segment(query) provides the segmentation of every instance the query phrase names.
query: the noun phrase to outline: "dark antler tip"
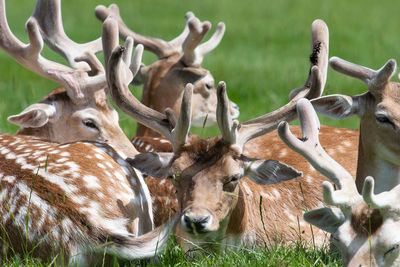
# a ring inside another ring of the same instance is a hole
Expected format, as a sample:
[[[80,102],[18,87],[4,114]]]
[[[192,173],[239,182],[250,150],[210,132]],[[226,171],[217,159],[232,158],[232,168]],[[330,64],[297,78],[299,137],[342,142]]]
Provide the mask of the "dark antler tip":
[[[318,58],[321,48],[321,42],[320,41],[316,42],[313,46],[313,50],[310,56],[310,62],[314,65],[318,64]]]

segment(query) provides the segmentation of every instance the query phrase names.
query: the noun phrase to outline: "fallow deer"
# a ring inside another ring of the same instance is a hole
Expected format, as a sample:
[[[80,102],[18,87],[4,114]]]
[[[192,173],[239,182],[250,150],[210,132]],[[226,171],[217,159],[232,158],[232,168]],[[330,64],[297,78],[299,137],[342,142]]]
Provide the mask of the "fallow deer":
[[[304,214],[304,220],[332,234],[332,243],[337,246],[342,255],[344,266],[398,266],[400,262],[400,236],[396,230],[400,230],[399,209],[400,185],[375,195],[375,185],[374,180],[371,176],[365,177],[361,195],[358,190],[351,174],[325,152],[318,140],[319,122],[311,104],[306,100],[300,100],[297,105],[303,132],[302,138],[298,139],[291,133],[287,123],[283,122],[277,127],[281,137],[290,148],[304,156],[315,168],[331,180],[338,187],[337,191],[327,180],[322,183],[324,200],[327,204],[335,207],[325,207],[309,211]],[[378,180],[385,177],[376,177]]]
[[[271,196],[270,198],[263,197],[264,205],[267,211],[265,214],[275,218],[277,210],[268,211],[268,205],[274,205],[279,197],[283,199],[290,198],[290,194],[294,194],[297,197],[302,197],[298,185],[300,181],[305,192],[309,192],[313,190],[313,179],[320,180],[324,177],[319,174],[302,158],[289,152],[285,145],[279,138],[276,131],[273,131],[264,135],[255,138],[246,143],[243,149],[243,154],[248,157],[253,158],[271,159],[282,161],[291,166],[299,170],[303,171],[303,177],[295,181],[284,182],[278,186],[271,185],[267,187],[262,187],[265,196]],[[331,155],[349,168],[355,175],[357,151],[353,148],[358,141],[358,131],[324,126],[321,129],[321,136],[323,144],[333,148],[328,150]],[[160,180],[155,178],[147,177],[145,180],[149,188],[153,201],[154,216],[155,224],[159,225],[166,221],[171,215],[180,210],[178,203],[178,199],[175,193],[176,190],[171,180],[166,178]],[[328,58],[328,30],[326,24],[320,20],[316,20],[312,25],[311,49],[312,53],[310,58],[313,64],[317,64],[322,70],[321,87],[322,89],[326,81],[326,77]],[[168,140],[160,139],[156,140],[152,139],[146,143],[146,138],[142,138],[138,139],[135,145],[140,152],[148,152],[151,150],[158,152],[172,152],[172,146]],[[284,216],[290,216],[284,220],[288,221],[301,213],[300,208],[296,206],[293,201],[288,205],[279,208],[286,211]],[[254,194],[254,202],[257,202],[259,195],[256,191]],[[273,232],[273,228],[268,228],[269,233]],[[297,91],[301,90],[301,88],[293,91],[292,96]],[[307,200],[311,206],[313,205],[311,200]],[[310,85],[309,79],[305,85]],[[298,126],[295,131],[300,132]],[[245,181],[246,185],[252,183]],[[232,220],[238,219],[233,216]],[[268,227],[272,225],[269,221]],[[296,213],[293,211],[297,209]]]
[[[99,263],[103,259],[92,255],[97,253],[106,254],[113,254],[122,259],[130,259],[154,256],[156,252],[165,247],[167,236],[174,224],[174,220],[165,227],[149,232],[153,227],[152,205],[148,190],[141,175],[130,166],[118,152],[108,145],[98,142],[81,142],[58,144],[25,135],[0,135],[0,209],[1,257],[11,254],[27,254],[45,259],[54,256],[63,261],[85,264]],[[1,46],[26,67],[46,77],[59,80],[60,84],[70,85],[68,92],[75,100],[85,102],[97,89],[86,88],[89,95],[82,94],[80,83],[89,82],[93,79],[106,82],[104,73],[97,78],[88,76],[87,71],[81,69],[75,70],[44,59],[40,54],[46,30],[40,26],[40,20],[34,15],[27,21],[27,30],[30,41],[29,45],[22,44],[11,32],[6,21],[4,1],[1,1]],[[59,10],[59,1],[39,1],[37,6],[43,13],[44,3],[51,10]],[[35,119],[47,121],[45,110],[29,113]],[[107,48],[107,25],[104,25],[104,37],[103,42]],[[140,66],[140,56],[134,56],[133,65]],[[140,55],[143,48],[139,46],[136,55]],[[101,90],[105,97],[104,84]],[[56,24],[59,30],[62,24]],[[53,16],[49,21],[56,21]]]
[[[121,59],[124,49],[117,46],[119,41],[115,41],[114,51],[109,61],[109,87],[113,101],[127,114],[139,122],[167,137],[172,144],[173,153],[143,153],[127,160],[136,168],[154,177],[168,176],[174,182],[179,202],[179,210],[182,214],[180,221],[179,235],[196,243],[221,241],[230,244],[268,244],[268,236],[272,240],[276,238],[276,228],[284,241],[297,239],[302,234],[307,240],[311,240],[311,232],[307,225],[300,219],[304,208],[308,209],[322,204],[321,199],[315,191],[315,183],[322,182],[321,176],[315,177],[308,175],[293,182],[276,187],[263,185],[276,183],[300,176],[299,172],[283,163],[271,160],[257,160],[246,157],[242,152],[244,144],[250,140],[274,129],[281,118],[295,119],[295,103],[303,96],[310,98],[317,97],[321,94],[324,74],[320,72],[319,65],[323,62],[318,60],[311,67],[308,82],[302,89],[297,90],[291,101],[279,110],[241,124],[230,117],[229,104],[224,82],[220,83],[217,89],[218,102],[217,109],[217,121],[223,137],[202,139],[197,136],[188,136],[190,126],[192,85],[188,84],[185,88],[180,117],[173,128],[174,120],[140,103],[131,93],[128,88],[132,75],[126,63]],[[348,164],[352,164],[350,153],[345,153],[341,159]],[[325,236],[322,232],[315,234],[317,241],[322,242]],[[263,198],[262,215],[259,211],[260,198]],[[288,199],[284,205],[278,205],[282,198]],[[276,223],[281,219],[285,220],[284,225]],[[316,53],[317,57],[327,54]],[[240,180],[244,176],[249,177]]]
[[[368,91],[363,94],[354,96],[338,95],[330,95],[322,97],[312,102],[314,107],[318,113],[337,119],[344,119],[354,115],[360,117],[360,129],[358,162],[356,180],[357,187],[360,193],[366,176],[372,176],[376,178],[375,193],[378,193],[390,190],[400,183],[400,137],[399,133],[400,121],[400,83],[396,82],[389,82],[396,69],[396,61],[392,59],[387,62],[383,67],[376,71],[368,68],[351,63],[336,57],[330,58],[330,66],[337,71],[349,76],[362,80],[367,85]]]
[[[0,47],[24,67],[44,77],[60,84],[64,88],[55,90],[39,102],[28,107],[20,114],[8,117],[9,121],[20,126],[18,134],[32,135],[57,142],[69,142],[83,140],[89,140],[109,143],[116,149],[128,155],[135,155],[137,152],[118,124],[118,114],[109,103],[107,97],[107,85],[104,68],[94,54],[102,51],[101,39],[84,44],[78,44],[68,38],[64,31],[62,23],[60,0],[38,0],[34,11],[26,25],[30,42],[27,46],[15,37],[8,26],[5,7],[5,0],[0,0]],[[64,56],[69,63],[70,67],[48,60],[40,55],[43,47],[43,40],[50,48]]]
[[[97,18],[103,21],[110,15],[118,20],[120,35],[124,41],[128,36],[133,38],[136,44],[142,44],[145,49],[153,53],[158,57],[157,61],[148,66],[142,66],[138,74],[135,78],[135,82],[144,84],[142,100],[143,104],[159,112],[163,112],[167,108],[171,108],[175,114],[179,114],[180,102],[182,98],[184,86],[188,83],[192,83],[194,87],[193,104],[192,125],[199,127],[216,125],[216,116],[215,112],[217,103],[217,98],[215,88],[214,79],[209,71],[201,67],[204,56],[217,47],[223,37],[225,29],[225,24],[220,21],[215,32],[209,40],[199,45],[202,40],[211,27],[211,23],[207,21],[202,23],[191,11],[186,14],[186,25],[183,32],[176,38],[168,42],[157,38],[147,37],[134,32],[128,28],[121,18],[118,6],[113,4],[107,8],[104,6],[97,6],[95,12]],[[139,124],[137,130],[137,136],[149,136],[160,137],[159,133],[156,132]],[[233,120],[239,116],[239,111],[238,106],[234,103],[230,101],[230,110]]]
[[[166,225],[150,232],[152,228],[152,205],[147,189],[141,177],[114,149],[103,143],[80,142],[60,144],[43,141],[31,136],[17,135],[0,135],[0,236],[0,260],[15,254],[28,255],[48,261],[58,257],[57,261],[90,265],[102,262],[103,258],[94,255],[112,254],[122,259],[130,259],[152,257],[166,246],[167,237],[174,223]]]

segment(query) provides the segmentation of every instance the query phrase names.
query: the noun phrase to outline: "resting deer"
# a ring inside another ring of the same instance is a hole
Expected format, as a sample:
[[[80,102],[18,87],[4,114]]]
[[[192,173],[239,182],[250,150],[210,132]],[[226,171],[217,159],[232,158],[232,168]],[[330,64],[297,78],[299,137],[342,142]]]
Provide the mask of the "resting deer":
[[[285,241],[298,239],[297,227],[300,222],[300,232],[307,240],[311,240],[311,231],[301,219],[303,208],[317,207],[321,201],[315,191],[314,184],[322,181],[319,176],[315,179],[309,175],[276,187],[262,185],[278,183],[300,176],[301,173],[285,164],[272,160],[257,160],[248,158],[242,153],[244,144],[254,138],[274,129],[281,118],[295,119],[295,103],[303,96],[310,98],[319,96],[322,91],[322,78],[324,74],[320,72],[319,65],[321,61],[312,66],[307,86],[297,90],[291,101],[279,110],[241,124],[230,117],[229,105],[224,82],[220,83],[217,89],[218,102],[217,111],[217,121],[223,137],[203,139],[197,136],[189,136],[193,87],[190,83],[185,88],[179,119],[175,121],[164,115],[140,103],[130,92],[128,86],[132,78],[128,65],[121,59],[124,49],[118,47],[118,41],[115,40],[114,51],[109,61],[109,69],[115,70],[108,77],[110,93],[115,104],[126,113],[139,122],[167,137],[173,148],[173,153],[144,153],[127,159],[134,167],[154,177],[169,177],[173,180],[179,203],[179,210],[182,214],[180,221],[179,235],[198,243],[205,241],[223,242],[237,244],[266,244],[268,236],[273,240],[276,236],[276,228]],[[348,152],[341,157],[344,163],[352,164]],[[263,197],[262,219],[260,219],[259,207],[260,197]],[[277,205],[282,198],[289,199],[284,205]],[[325,236],[319,233],[315,233],[321,243]],[[285,219],[285,224],[274,225],[280,222],[279,218]],[[264,219],[266,231],[263,227],[262,220]]]
[[[118,121],[118,114],[112,107],[107,99],[107,85],[104,68],[94,54],[102,51],[101,39],[84,44],[78,44],[68,38],[63,29],[61,14],[60,0],[38,0],[35,10],[26,25],[28,31],[30,43],[26,45],[16,38],[11,31],[7,22],[4,0],[0,1],[0,47],[24,67],[47,79],[57,82],[63,87],[52,92],[38,103],[33,104],[17,115],[8,117],[9,121],[20,126],[18,134],[32,135],[57,142],[69,142],[81,140],[89,140],[109,143],[116,149],[128,155],[135,155],[137,152],[119,126]],[[41,56],[41,51],[43,47],[43,40],[51,48],[62,55],[69,61],[70,67],[51,61]]]
[[[96,7],[95,14],[102,22],[110,15],[118,20],[120,37],[124,40],[129,36],[133,38],[136,44],[142,44],[144,48],[155,54],[159,60],[148,66],[142,66],[138,74],[135,78],[135,82],[144,84],[142,100],[143,104],[157,111],[162,112],[167,108],[171,108],[175,114],[179,114],[180,103],[183,93],[184,85],[188,83],[192,83],[194,87],[193,104],[192,125],[199,127],[216,125],[216,117],[215,113],[217,101],[214,79],[208,70],[202,68],[201,66],[204,56],[217,47],[223,37],[225,29],[225,24],[221,22],[218,24],[217,29],[211,38],[206,42],[199,45],[202,40],[211,27],[211,22],[200,22],[191,11],[186,14],[186,25],[184,31],[176,38],[168,42],[157,38],[147,37],[132,31],[127,27],[120,16],[118,5],[113,4],[108,7],[102,6]],[[137,136],[151,136],[158,137],[160,134],[139,124],[137,130]],[[238,106],[234,103],[230,101],[230,110],[233,120],[239,116],[239,111]]]
[[[174,220],[169,224],[150,232],[153,227],[152,205],[148,190],[140,173],[131,168],[115,149],[106,144],[98,142],[81,142],[58,144],[42,140],[36,136],[16,135],[0,135],[0,225],[1,243],[0,258],[13,254],[27,254],[47,260],[56,257],[60,261],[72,262],[84,265],[100,264],[104,258],[95,255],[113,254],[122,259],[129,259],[151,257],[164,248],[169,233],[174,224]],[[5,16],[4,1],[1,1],[1,41],[2,47],[24,65],[46,77],[52,77],[54,68],[58,67],[57,77],[80,75],[86,76],[86,71],[72,69],[44,59],[40,54],[43,41],[42,36],[46,36],[45,31],[40,32],[41,27],[36,13],[27,21],[27,30],[30,41],[29,45],[24,44],[14,37],[9,29]],[[48,8],[52,11],[59,10],[59,1],[39,1],[36,9],[46,13],[42,8]],[[83,94],[74,100],[93,102],[93,92],[87,88],[86,95],[76,87],[69,94]],[[40,120],[44,118],[45,124],[47,113],[42,108],[30,113],[29,117]],[[132,65],[139,67],[142,48],[139,45]],[[77,76],[75,80],[67,78],[66,85],[70,82],[75,86],[86,81]],[[104,24],[103,45],[108,48],[108,27]],[[103,80],[107,76],[103,75],[93,79]],[[104,87],[99,91],[105,96]]]
[[[375,193],[378,193],[390,190],[400,183],[400,136],[398,131],[400,126],[399,101],[400,82],[389,82],[396,69],[396,62],[392,59],[387,62],[383,67],[376,71],[368,68],[351,63],[336,57],[330,58],[330,64],[332,68],[344,74],[364,81],[369,91],[363,94],[354,96],[338,95],[332,95],[326,96],[312,102],[314,107],[318,113],[337,119],[344,119],[353,116],[358,116],[360,119],[360,130],[358,162],[356,181],[357,187],[360,193],[366,176],[373,176],[376,180]]]
[[[324,202],[335,207],[325,207],[304,213],[304,219],[310,223],[332,234],[332,243],[337,246],[342,255],[344,266],[398,266],[400,262],[400,236],[397,231],[400,227],[399,218],[399,208],[400,186],[398,185],[392,189],[375,195],[374,191],[376,190],[374,180],[371,176],[365,177],[361,195],[358,191],[352,176],[349,172],[327,154],[319,142],[318,138],[319,122],[311,104],[306,100],[299,100],[297,107],[303,131],[303,137],[298,140],[290,131],[287,123],[283,122],[278,126],[279,135],[290,148],[304,156],[316,169],[330,179],[338,187],[337,191],[328,181],[322,182]],[[378,181],[384,177],[375,177]]]
[[[243,146],[243,154],[248,157],[253,158],[271,159],[282,161],[291,166],[299,170],[303,171],[303,177],[299,179],[306,191],[312,191],[313,178],[317,179],[323,179],[323,176],[318,174],[305,160],[289,152],[285,145],[279,138],[276,131],[268,133],[250,140]],[[358,140],[358,131],[324,126],[321,129],[322,143],[330,147],[329,152],[333,157],[349,168],[355,175],[357,151],[353,149]],[[149,188],[153,201],[154,216],[155,224],[159,225],[166,221],[171,215],[180,210],[178,203],[178,199],[175,193],[176,189],[170,179],[159,179],[148,177],[145,180]],[[311,52],[312,50],[311,59],[313,64],[317,64],[323,74],[321,77],[321,88],[323,88],[326,80],[326,76],[328,59],[328,30],[326,25],[322,20],[317,20],[312,23]],[[279,196],[282,198],[290,198],[290,192],[294,192],[297,196],[301,198],[298,183],[294,181],[289,181],[277,186],[260,187],[265,192],[264,196],[272,196],[271,199],[263,197],[266,209],[270,206],[271,201],[275,201],[275,196]],[[172,152],[172,145],[165,139],[151,140],[146,143],[146,138],[140,138],[135,145],[140,152]],[[301,209],[291,202],[286,208],[285,216],[289,216],[286,221],[296,217],[295,209],[297,209],[299,213]],[[257,203],[259,195],[254,194],[254,198]],[[292,96],[297,91],[304,89],[304,87],[293,91]],[[310,86],[310,81],[308,78],[306,85]],[[295,131],[300,132],[298,126]],[[270,233],[274,229],[269,229]]]

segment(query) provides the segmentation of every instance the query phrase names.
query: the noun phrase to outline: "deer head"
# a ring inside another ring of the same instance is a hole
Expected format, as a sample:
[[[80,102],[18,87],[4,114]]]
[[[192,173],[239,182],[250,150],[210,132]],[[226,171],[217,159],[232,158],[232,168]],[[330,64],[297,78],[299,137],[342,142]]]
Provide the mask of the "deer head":
[[[312,101],[314,108],[320,113],[326,116],[336,119],[342,119],[357,115],[360,119],[360,133],[358,165],[356,184],[360,193],[363,185],[364,178],[369,175],[374,176],[376,180],[375,193],[383,192],[391,189],[400,183],[400,137],[399,133],[400,121],[400,83],[389,81],[396,69],[396,62],[392,59],[387,62],[383,67],[376,71],[368,68],[351,63],[336,57],[334,57],[329,60],[332,68],[344,74],[361,80],[367,85],[368,91],[363,94],[354,96],[338,95],[328,95]]]
[[[107,101],[107,85],[104,68],[94,54],[102,51],[102,42],[100,38],[94,41],[83,44],[76,43],[66,36],[62,24],[60,0],[54,0],[48,1],[38,0],[34,12],[27,22],[26,27],[29,38],[29,44],[24,44],[15,37],[8,26],[5,9],[5,1],[1,0],[0,5],[0,47],[24,67],[47,79],[57,82],[65,88],[55,90],[39,102],[28,107],[21,113],[7,118],[10,122],[20,126],[19,134],[32,135],[58,142],[68,142],[80,140],[88,140],[106,142],[128,155],[134,155],[136,151],[118,125],[118,114]],[[44,41],[52,49],[66,58],[70,67],[48,60],[41,56]]]
[[[278,132],[282,139],[290,148],[304,156],[316,169],[330,179],[338,187],[338,191],[327,181],[323,182],[323,194],[325,202],[335,207],[325,207],[304,213],[304,219],[310,223],[332,234],[332,242],[341,251],[344,266],[393,266],[399,264],[400,238],[396,230],[400,226],[399,217],[398,199],[400,195],[400,186],[376,195],[374,193],[374,180],[371,176],[365,179],[362,191],[362,195],[358,192],[352,176],[325,152],[318,140],[319,122],[315,112],[309,101],[301,100],[296,104],[303,132],[303,137],[299,139],[292,135],[286,122],[279,123]]]
[[[327,54],[325,49],[321,49],[317,54],[317,60],[312,65],[306,85],[302,88],[297,89],[290,102],[278,110],[243,123],[233,121],[229,109],[229,100],[226,93],[226,87],[224,82],[220,82],[217,89],[218,104],[216,113],[218,125],[222,134],[221,137],[202,139],[196,136],[189,136],[193,85],[189,84],[185,87],[179,118],[175,119],[167,109],[165,115],[143,105],[130,93],[128,85],[132,78],[128,65],[123,59],[130,48],[120,48],[116,39],[107,67],[107,78],[113,101],[126,113],[139,122],[163,135],[172,143],[173,153],[144,153],[127,159],[134,167],[154,177],[168,176],[173,180],[178,191],[178,199],[182,213],[181,224],[183,229],[189,235],[195,232],[199,234],[218,233],[224,233],[224,225],[229,219],[229,215],[236,205],[240,184],[239,179],[247,175],[254,183],[265,185],[276,183],[297,177],[301,174],[289,166],[278,161],[249,159],[242,154],[242,150],[245,143],[274,129],[280,119],[285,118],[292,120],[296,117],[295,108],[296,102],[304,96],[310,98],[316,97],[322,94],[325,74],[320,72],[319,66],[327,63]],[[313,43],[320,45],[320,31],[313,31]],[[313,23],[314,29],[326,26],[323,22],[317,21]],[[113,18],[108,18],[104,23],[117,26]]]
[[[117,19],[119,26],[119,31],[121,38],[125,40],[129,36],[133,38],[136,44],[142,44],[144,48],[157,55],[158,60],[149,66],[142,65],[134,82],[144,82],[142,103],[156,111],[163,112],[166,108],[170,108],[178,115],[185,84],[189,83],[193,84],[193,101],[192,126],[202,127],[205,122],[205,126],[212,126],[216,124],[216,116],[215,112],[217,103],[217,99],[214,79],[209,71],[201,67],[204,56],[217,47],[223,37],[225,29],[225,24],[220,21],[215,32],[210,39],[202,44],[200,44],[204,37],[211,27],[211,22],[202,22],[191,12],[186,13],[186,25],[183,32],[176,38],[168,42],[157,38],[147,37],[131,31],[125,24],[120,16],[118,5],[112,4],[107,9],[104,5],[96,7],[95,15],[103,22],[108,16],[112,16]],[[139,124],[137,131],[137,135],[141,136],[145,135],[154,136],[158,136],[159,134]],[[238,106],[234,103],[230,101],[229,108],[233,120],[239,116],[239,111]]]

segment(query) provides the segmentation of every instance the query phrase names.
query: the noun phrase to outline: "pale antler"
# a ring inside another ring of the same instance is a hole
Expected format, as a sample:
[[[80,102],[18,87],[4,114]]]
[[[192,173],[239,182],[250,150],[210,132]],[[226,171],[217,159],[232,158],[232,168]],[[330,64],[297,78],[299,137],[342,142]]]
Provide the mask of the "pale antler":
[[[200,45],[199,44],[211,27],[211,22],[202,22],[191,12],[186,13],[186,24],[182,33],[177,37],[169,42],[156,38],[144,36],[134,32],[128,28],[121,18],[118,6],[115,3],[107,7],[100,5],[96,7],[95,12],[96,16],[99,20],[103,21],[110,15],[116,18],[119,25],[120,37],[125,40],[129,35],[134,39],[137,44],[143,44],[144,48],[156,54],[160,58],[169,57],[171,54],[185,52],[181,59],[187,66],[200,66],[205,55],[217,47],[223,37],[225,30],[225,24],[221,22],[219,23],[215,32],[211,38],[206,42]]]
[[[18,61],[22,66],[46,78],[56,82],[65,87],[71,99],[75,101],[84,101],[85,97],[85,94],[96,90],[104,89],[106,85],[105,75],[101,73],[95,76],[89,76],[88,72],[84,70],[76,70],[67,66],[48,60],[41,56],[41,52],[43,48],[43,39],[41,35],[37,20],[33,16],[27,21],[26,28],[30,43],[27,45],[23,43],[17,38],[13,34],[10,29],[7,22],[4,0],[0,0],[0,44],[1,48]],[[81,58],[81,60],[86,60],[85,58]]]
[[[210,52],[218,46],[223,37],[225,30],[225,24],[221,22],[219,23],[215,32],[211,38],[203,44],[199,45],[202,40],[211,27],[211,23],[207,21],[201,23],[198,18],[194,17],[189,20],[189,34],[184,41],[182,45],[183,53],[182,60],[186,65],[191,66],[200,66],[202,62],[205,55]]]
[[[194,16],[192,12],[187,12],[186,17],[187,23],[182,33],[177,37],[169,42],[156,38],[144,36],[134,32],[128,28],[121,18],[118,6],[115,4],[111,4],[108,8],[102,5],[97,6],[95,10],[95,14],[98,19],[104,22],[108,16],[112,16],[118,21],[119,31],[120,37],[125,40],[129,36],[133,38],[137,44],[142,44],[146,50],[148,50],[152,52],[158,56],[158,58],[163,58],[168,56],[173,53],[181,51],[181,46],[184,40],[189,33],[188,22]]]
[[[326,81],[326,77],[328,58],[328,52],[329,38],[328,29],[325,23],[321,20],[315,20],[312,25],[311,37],[312,49],[310,73],[305,84],[302,88],[294,89],[291,94],[291,100],[289,103],[277,110],[259,117],[237,125],[237,122],[231,122],[229,112],[225,112],[218,116],[219,120],[220,130],[222,131],[224,140],[241,149],[247,141],[276,129],[279,121],[284,120],[290,121],[295,119],[297,115],[295,108],[297,101],[303,97],[310,99],[321,96]],[[227,107],[219,109],[227,111]],[[225,90],[222,90],[220,94],[224,94]],[[218,94],[221,101],[223,97]],[[219,101],[218,106],[224,102]]]
[[[400,211],[399,196],[400,198],[400,184],[389,191],[383,192],[376,195],[374,193],[374,179],[368,175],[364,181],[362,193],[364,200],[370,207],[380,209],[390,209],[391,211],[396,210],[398,214]]]
[[[66,58],[71,67],[77,69],[82,69],[82,61],[89,61],[88,64],[92,66],[94,65],[103,69],[100,61],[96,58],[95,54],[102,51],[101,38],[88,43],[80,44],[73,41],[65,34],[62,22],[61,5],[60,0],[38,0],[34,11],[31,17],[37,21],[41,33],[44,40],[49,47]]]
[[[281,122],[278,126],[278,133],[282,140],[293,150],[305,157],[310,162],[312,166],[338,186],[340,190],[335,191],[332,185],[328,182],[323,182],[323,190],[325,202],[332,205],[351,206],[351,204],[360,199],[360,197],[351,174],[347,172],[344,168],[327,154],[319,142],[318,134],[319,130],[319,120],[309,100],[305,99],[300,99],[297,104],[297,109],[302,130],[304,136],[300,139],[296,138],[291,132],[287,122]]]
[[[181,107],[181,111],[175,127],[173,127],[174,123],[169,121],[167,116],[145,106],[132,95],[128,87],[129,83],[132,81],[133,75],[127,64],[123,59],[129,57],[125,54],[132,49],[129,48],[119,47],[115,40],[118,40],[118,25],[114,18],[108,17],[103,24],[103,33],[107,31],[106,35],[110,36],[109,40],[113,40],[116,43],[104,45],[105,54],[110,54],[106,68],[107,79],[113,101],[119,107],[127,114],[142,124],[157,131],[169,139],[173,145],[174,151],[178,150],[180,146],[186,142],[190,126],[191,118],[191,100],[193,92],[193,86],[189,84],[185,86]],[[133,57],[136,68],[139,66],[143,47],[139,44]],[[126,43],[132,45],[131,40]],[[112,48],[112,52],[108,51]]]
[[[393,59],[388,60],[386,64],[377,71],[349,62],[337,57],[332,57],[329,61],[330,66],[335,70],[346,75],[359,79],[364,82],[371,93],[375,93],[379,94],[381,89],[387,84],[394,73],[396,69],[396,61]]]

